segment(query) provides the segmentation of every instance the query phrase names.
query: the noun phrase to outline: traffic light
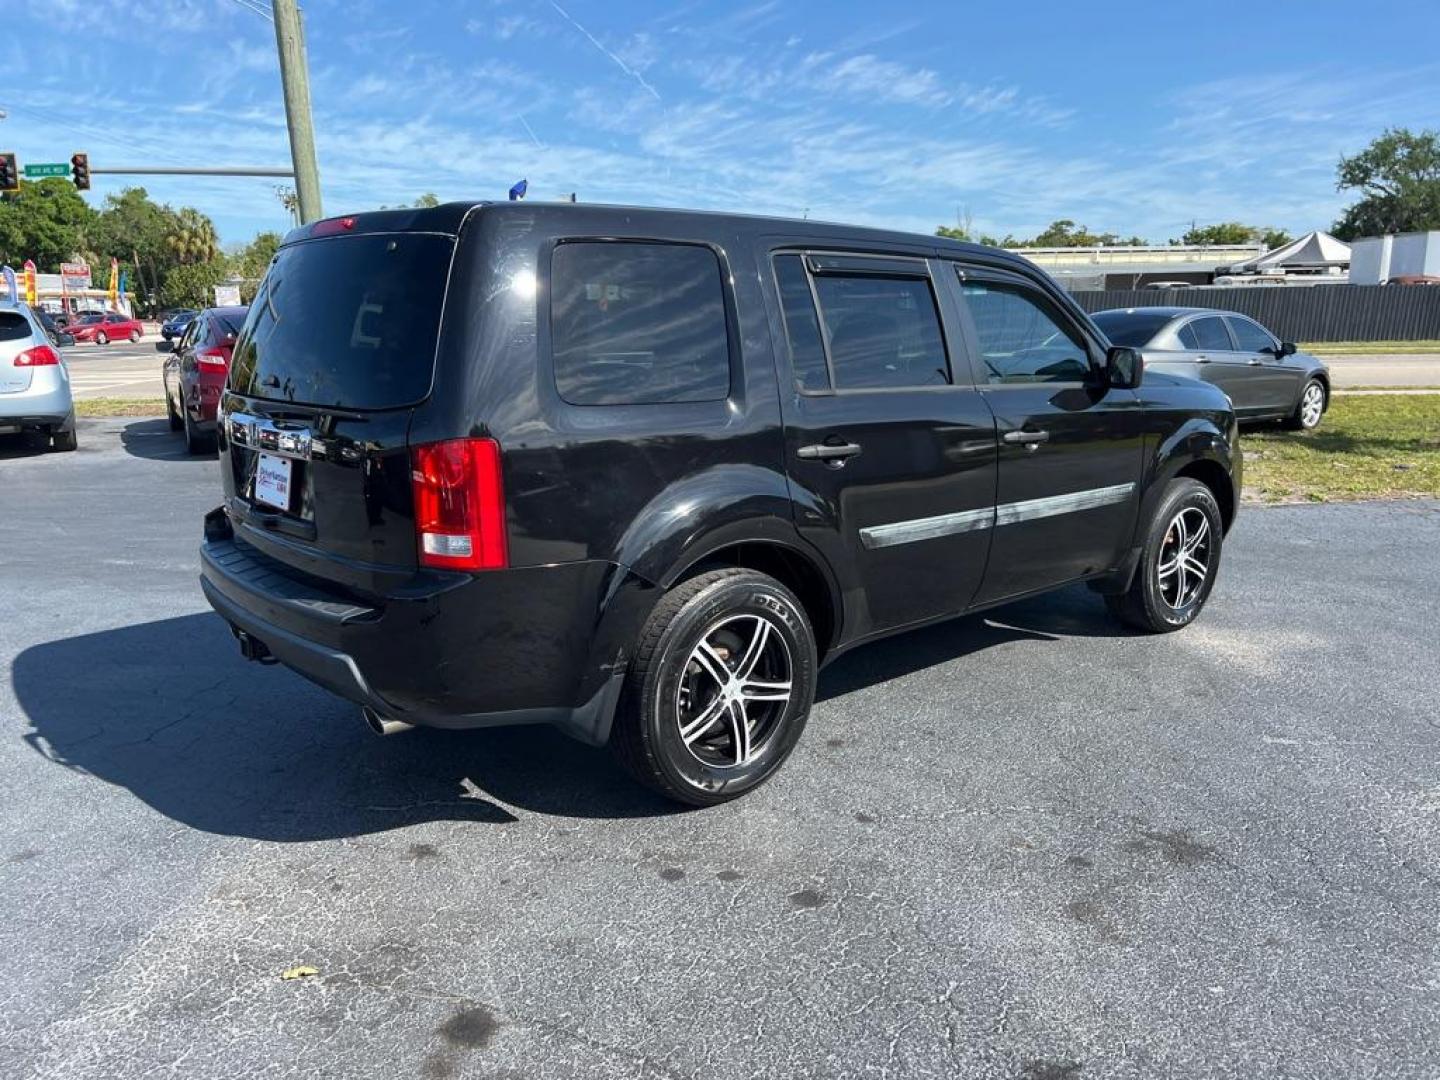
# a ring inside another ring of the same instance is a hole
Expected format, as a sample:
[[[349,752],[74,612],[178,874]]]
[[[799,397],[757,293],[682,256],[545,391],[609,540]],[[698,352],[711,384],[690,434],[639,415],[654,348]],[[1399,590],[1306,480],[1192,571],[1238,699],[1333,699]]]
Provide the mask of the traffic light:
[[[78,191],[90,190],[90,173],[88,159],[88,154],[82,152],[72,155],[71,162],[72,179]]]
[[[0,193],[9,193],[18,191],[20,186],[19,169],[16,156],[13,152],[0,153]]]

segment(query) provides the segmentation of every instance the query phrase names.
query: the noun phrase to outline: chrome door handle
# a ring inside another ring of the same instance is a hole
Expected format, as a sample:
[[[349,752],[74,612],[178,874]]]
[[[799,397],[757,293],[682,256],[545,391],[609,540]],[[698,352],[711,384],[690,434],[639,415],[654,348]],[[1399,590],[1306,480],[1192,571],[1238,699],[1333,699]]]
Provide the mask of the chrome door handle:
[[[1207,363],[1211,362],[1208,356],[1203,355],[1199,355],[1194,358],[1196,363]]]
[[[1016,430],[1004,433],[1003,439],[1006,443],[1013,444],[1026,445],[1033,448],[1049,440],[1049,431],[1028,431]]]
[[[1253,358],[1247,361],[1249,366],[1262,366],[1264,362],[1257,358]]]
[[[861,453],[862,447],[857,444],[847,442],[835,444],[827,443],[806,445],[799,447],[796,453],[799,458],[810,460],[817,460],[829,462],[841,462]]]

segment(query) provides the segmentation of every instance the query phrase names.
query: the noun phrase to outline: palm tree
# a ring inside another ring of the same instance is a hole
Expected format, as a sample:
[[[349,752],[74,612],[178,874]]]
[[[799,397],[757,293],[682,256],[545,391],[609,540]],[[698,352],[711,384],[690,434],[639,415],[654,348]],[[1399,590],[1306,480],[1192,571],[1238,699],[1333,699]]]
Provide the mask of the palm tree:
[[[210,262],[216,258],[219,252],[218,240],[213,224],[207,216],[191,208],[184,208],[176,214],[173,228],[166,237],[166,242],[180,264],[190,264]]]

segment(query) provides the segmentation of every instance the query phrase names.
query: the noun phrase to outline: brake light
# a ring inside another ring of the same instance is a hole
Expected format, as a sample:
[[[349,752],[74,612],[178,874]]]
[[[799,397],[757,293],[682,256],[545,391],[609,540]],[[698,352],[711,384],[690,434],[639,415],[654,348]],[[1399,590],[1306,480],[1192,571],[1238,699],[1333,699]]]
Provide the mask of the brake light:
[[[200,369],[215,372],[224,373],[228,366],[228,358],[223,350],[213,349],[196,353],[196,364]]]
[[[461,570],[499,569],[508,565],[500,450],[498,443],[489,438],[464,438],[417,446],[411,449],[411,476],[420,564],[437,568]]]
[[[19,353],[12,362],[15,367],[33,367],[58,365],[60,361],[59,355],[50,345],[41,345]]]
[[[339,233],[353,230],[355,223],[355,217],[342,217],[323,220],[314,224],[311,228],[311,236],[317,237]]]

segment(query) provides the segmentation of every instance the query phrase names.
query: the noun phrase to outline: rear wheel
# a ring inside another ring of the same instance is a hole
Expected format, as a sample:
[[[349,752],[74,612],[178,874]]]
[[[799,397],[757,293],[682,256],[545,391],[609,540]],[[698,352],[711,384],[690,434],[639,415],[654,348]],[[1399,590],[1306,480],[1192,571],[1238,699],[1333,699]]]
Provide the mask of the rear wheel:
[[[142,335],[139,330],[132,330],[129,336],[129,340],[132,344],[140,341]]]
[[[1290,429],[1306,431],[1315,429],[1319,424],[1325,410],[1326,400],[1326,392],[1322,383],[1317,379],[1310,379],[1304,388],[1294,411],[1285,421],[1285,426]]]
[[[1111,613],[1130,625],[1152,632],[1176,631],[1192,622],[1202,609],[1212,589],[1220,561],[1223,523],[1217,502],[1208,487],[1194,479],[1182,478],[1171,481],[1149,526],[1135,578],[1126,594],[1105,597]]]
[[[66,452],[78,450],[78,440],[76,432],[73,428],[67,431],[56,430],[51,432],[51,443],[52,449],[58,452]]]
[[[182,403],[181,414],[187,453],[194,455],[200,455],[213,453],[215,449],[215,442],[212,436],[204,435],[196,430],[188,410]]]
[[[817,659],[813,634],[805,611],[793,594],[775,579],[747,569],[722,569],[701,574],[676,586],[659,602],[645,627],[629,672],[611,743],[618,760],[637,780],[670,798],[696,806],[712,805],[737,797],[767,780],[786,760],[803,732],[813,700]]]
[[[107,345],[109,342],[109,338],[105,332],[102,331],[97,333],[94,340],[97,345]]]

